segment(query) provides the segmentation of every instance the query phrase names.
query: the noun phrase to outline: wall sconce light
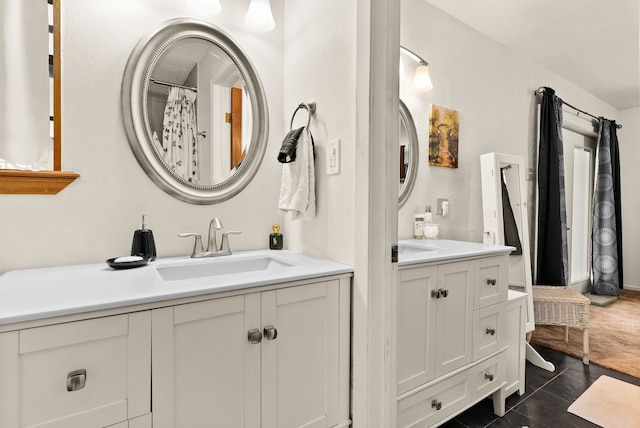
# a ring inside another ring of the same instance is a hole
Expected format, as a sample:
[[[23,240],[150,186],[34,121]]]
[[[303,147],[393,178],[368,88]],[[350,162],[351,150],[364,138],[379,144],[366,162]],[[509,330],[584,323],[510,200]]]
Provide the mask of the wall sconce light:
[[[423,59],[413,52],[401,46],[401,51],[418,63],[418,65],[415,70],[413,81],[413,89],[418,92],[425,92],[429,91],[434,88],[430,77],[429,68],[429,64]]]
[[[219,0],[187,0],[187,3],[192,10],[200,14],[208,15],[210,16],[214,15],[218,15],[222,10],[221,5]]]
[[[245,24],[250,27],[253,31],[262,32],[267,32],[272,31],[275,27],[275,22],[271,11],[270,0],[251,0],[245,19]]]

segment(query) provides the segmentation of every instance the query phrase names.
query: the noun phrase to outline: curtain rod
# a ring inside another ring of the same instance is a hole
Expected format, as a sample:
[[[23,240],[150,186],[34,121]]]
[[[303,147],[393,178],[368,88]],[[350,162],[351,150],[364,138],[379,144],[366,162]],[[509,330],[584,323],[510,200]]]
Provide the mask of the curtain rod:
[[[575,107],[567,102],[563,100],[563,104],[577,111],[579,116],[579,113],[582,113],[593,118],[599,121],[599,117],[598,117],[578,108]],[[539,87],[536,92],[541,94],[545,92],[546,87]],[[618,129],[622,128],[622,124],[616,124],[616,128]]]
[[[158,80],[154,78],[150,78],[150,81],[156,84],[166,86],[175,87],[192,90],[192,91],[197,92],[197,88],[181,85],[171,83]]]

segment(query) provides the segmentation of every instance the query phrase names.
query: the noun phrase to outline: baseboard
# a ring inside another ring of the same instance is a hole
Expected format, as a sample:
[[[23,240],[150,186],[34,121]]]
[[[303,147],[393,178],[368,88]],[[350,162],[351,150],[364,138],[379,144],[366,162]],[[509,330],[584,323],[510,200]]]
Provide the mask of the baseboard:
[[[623,288],[627,290],[638,291],[640,291],[640,286],[628,285],[624,285]]]

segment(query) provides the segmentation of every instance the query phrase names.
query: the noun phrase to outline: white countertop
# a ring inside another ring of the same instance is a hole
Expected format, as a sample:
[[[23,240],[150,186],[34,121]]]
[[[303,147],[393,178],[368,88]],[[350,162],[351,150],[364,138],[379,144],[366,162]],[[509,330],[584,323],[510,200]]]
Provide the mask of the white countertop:
[[[160,259],[138,268],[116,270],[103,263],[10,271],[0,276],[0,325],[87,312],[208,294],[213,293],[341,274],[352,273],[353,267],[288,251],[255,250],[235,253],[231,256],[197,259],[183,257]],[[158,269],[183,265],[194,266],[200,264],[247,260],[266,256],[288,265],[269,269],[207,277],[169,281],[161,276]]]
[[[0,276],[0,325],[29,321],[47,318],[170,300],[175,299],[335,275],[353,273],[353,267],[289,251],[254,250],[235,253],[231,256],[197,259],[182,257],[159,259],[139,268],[116,270],[103,263],[10,271]],[[445,240],[412,240],[399,240],[400,249],[399,266],[471,257],[503,254],[513,251],[513,247]],[[158,270],[179,266],[195,267],[210,264],[247,261],[267,257],[278,261],[273,268],[189,279],[165,280]]]
[[[433,262],[463,258],[495,255],[509,253],[515,249],[514,247],[497,245],[487,245],[478,243],[448,240],[437,240],[423,239],[421,240],[411,239],[399,241],[399,266],[403,266],[420,263]]]

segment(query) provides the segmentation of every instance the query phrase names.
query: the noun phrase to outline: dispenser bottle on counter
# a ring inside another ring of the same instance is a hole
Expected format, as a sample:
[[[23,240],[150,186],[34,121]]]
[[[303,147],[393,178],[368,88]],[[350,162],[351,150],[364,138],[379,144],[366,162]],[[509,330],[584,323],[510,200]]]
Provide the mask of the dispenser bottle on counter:
[[[131,256],[139,256],[146,260],[153,261],[156,257],[156,249],[153,234],[151,230],[146,228],[146,221],[145,223],[146,214],[142,214],[142,222],[141,229],[135,231],[134,233],[131,250]]]
[[[279,234],[280,227],[277,223],[272,226],[273,231],[274,232],[269,235],[269,248],[272,250],[282,250],[283,248],[283,236],[280,232]]]

